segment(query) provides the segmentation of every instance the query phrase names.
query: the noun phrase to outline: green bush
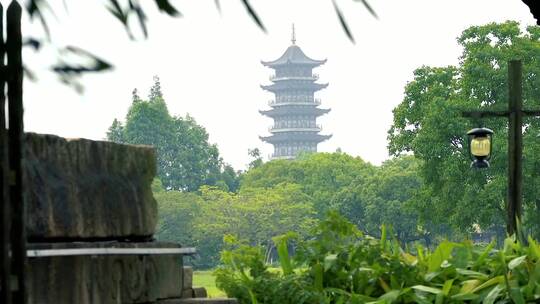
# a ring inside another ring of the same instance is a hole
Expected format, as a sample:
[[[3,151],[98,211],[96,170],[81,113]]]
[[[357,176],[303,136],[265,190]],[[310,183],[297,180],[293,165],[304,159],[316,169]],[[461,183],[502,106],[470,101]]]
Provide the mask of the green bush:
[[[362,233],[354,226],[336,213],[332,213],[315,229],[312,240],[303,241],[290,234],[275,239],[282,271],[270,271],[265,262],[262,248],[248,246],[230,237],[226,239],[228,248],[222,252],[222,265],[215,271],[217,287],[225,291],[229,296],[238,298],[240,303],[295,303],[489,303],[528,303],[540,301],[540,246],[530,237],[527,242],[518,241],[513,237],[507,238],[501,249],[496,249],[494,241],[486,246],[478,246],[469,241],[458,243],[443,241],[432,251],[418,245],[412,250],[401,248],[397,240],[387,237],[389,234],[383,226],[381,239],[375,239]],[[292,259],[289,255],[289,249],[295,247],[296,251]]]

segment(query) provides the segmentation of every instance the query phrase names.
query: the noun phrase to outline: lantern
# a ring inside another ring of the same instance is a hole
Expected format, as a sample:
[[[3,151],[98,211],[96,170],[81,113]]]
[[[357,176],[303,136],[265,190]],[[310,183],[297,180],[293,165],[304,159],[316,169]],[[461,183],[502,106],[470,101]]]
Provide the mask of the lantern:
[[[492,136],[494,133],[493,131],[487,128],[475,128],[466,133],[469,137],[469,149],[471,160],[472,160],[471,167],[476,168],[487,168],[490,166],[489,161],[491,157],[492,149]]]

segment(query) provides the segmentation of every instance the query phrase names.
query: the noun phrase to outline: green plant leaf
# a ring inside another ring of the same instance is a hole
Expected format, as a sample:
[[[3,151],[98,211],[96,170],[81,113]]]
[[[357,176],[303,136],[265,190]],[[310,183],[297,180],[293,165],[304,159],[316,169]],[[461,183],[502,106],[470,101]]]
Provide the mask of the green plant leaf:
[[[485,304],[493,304],[505,288],[503,284],[498,284],[500,285],[497,285],[493,288],[491,290],[484,299],[483,302]]]
[[[440,244],[429,258],[428,266],[428,270],[429,272],[433,272],[439,269],[441,265],[444,261],[448,260],[451,254],[452,250],[455,246],[455,244],[447,241],[445,241]]]
[[[411,287],[413,288],[413,289],[422,291],[434,294],[437,294],[442,293],[442,290],[437,288],[427,286],[423,285],[416,285]]]
[[[499,275],[501,276],[494,277],[478,286],[471,291],[473,293],[475,293],[485,288],[493,285],[502,283],[505,281],[505,277],[503,275]]]
[[[337,254],[330,254],[332,255],[327,255],[324,259],[324,270],[327,271],[336,263],[337,259]]]
[[[526,261],[527,256],[525,255],[518,257],[511,260],[508,264],[508,268],[511,270],[512,270],[519,266],[524,262]]]
[[[488,279],[489,277],[489,276],[483,273],[475,271],[465,269],[457,268],[456,271],[459,274],[468,278],[476,279],[480,279],[484,281]]]
[[[286,237],[282,237],[277,240],[276,248],[277,246],[277,251],[281,267],[284,275],[289,275],[293,273],[293,269],[290,256],[288,250],[287,242],[287,238]]]
[[[462,282],[462,286],[460,290],[460,294],[464,294],[469,293],[482,283],[482,281],[477,279],[473,279],[475,280],[467,280]]]
[[[389,291],[379,297],[378,300],[381,300],[385,302],[386,303],[392,303],[396,301],[400,295],[400,290],[392,290],[390,291]]]
[[[455,279],[451,279],[446,281],[445,282],[443,286],[442,292],[444,296],[448,296],[453,284],[454,280]]]
[[[479,295],[471,293],[461,293],[451,296],[452,301],[453,300],[460,301],[470,301],[479,298]]]
[[[316,263],[313,267],[314,277],[314,286],[316,290],[321,291],[323,290],[323,268],[321,264],[320,263]]]

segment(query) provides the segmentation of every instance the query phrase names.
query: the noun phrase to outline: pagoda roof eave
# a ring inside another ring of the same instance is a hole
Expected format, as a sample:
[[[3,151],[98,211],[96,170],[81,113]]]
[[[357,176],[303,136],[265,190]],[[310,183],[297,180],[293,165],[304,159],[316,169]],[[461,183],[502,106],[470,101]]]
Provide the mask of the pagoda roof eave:
[[[331,111],[331,109],[324,109],[313,107],[304,107],[284,106],[280,106],[267,110],[259,110],[259,113],[266,116],[271,117],[281,116],[293,114],[302,114],[306,115],[311,114],[318,116],[324,115]]]
[[[290,64],[317,66],[324,64],[327,60],[326,59],[322,60],[318,60],[312,59],[305,55],[301,48],[294,44],[289,46],[282,56],[275,60],[271,61],[260,61],[265,66],[272,68]]]
[[[280,142],[287,142],[292,140],[305,141],[317,142],[318,143],[325,141],[331,138],[333,134],[325,135],[311,133],[297,134],[293,134],[286,132],[283,133],[276,134],[269,136],[258,136],[261,140],[272,144]]]
[[[270,85],[260,85],[261,88],[265,90],[273,92],[274,91],[284,90],[289,89],[297,89],[300,87],[309,89],[320,90],[326,88],[330,84],[326,83],[322,84],[318,83],[315,83],[303,84],[299,86],[295,86],[281,82],[277,82],[279,83],[274,83]]]
[[[287,65],[302,65],[314,67],[317,67],[326,63],[328,59],[325,59],[321,60],[314,60],[314,62],[306,63],[308,62],[303,63],[287,61],[282,63],[273,63],[276,61],[264,61],[262,60],[260,61],[263,66],[271,68],[276,68]]]

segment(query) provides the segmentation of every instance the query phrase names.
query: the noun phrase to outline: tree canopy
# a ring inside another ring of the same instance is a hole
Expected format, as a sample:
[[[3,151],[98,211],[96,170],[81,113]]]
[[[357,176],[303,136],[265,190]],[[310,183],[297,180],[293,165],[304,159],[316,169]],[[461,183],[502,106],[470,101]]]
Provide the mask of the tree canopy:
[[[124,143],[152,145],[157,149],[158,176],[166,189],[170,189],[186,191],[197,191],[201,185],[215,185],[219,182],[221,186],[234,191],[238,187],[234,170],[223,163],[216,145],[208,143],[208,134],[204,128],[196,123],[195,119],[189,115],[183,116],[174,116],[169,113],[161,91],[159,78],[155,77],[154,84],[150,90],[149,99],[143,101],[134,90],[132,104],[129,110],[124,124],[115,119],[107,133],[108,140]]]
[[[477,229],[478,225],[483,229],[504,230],[505,212],[507,143],[507,120],[499,118],[477,120],[466,119],[461,116],[462,111],[483,109],[500,110],[507,108],[508,91],[507,86],[508,60],[522,59],[524,67],[524,108],[537,108],[540,103],[540,67],[537,62],[540,57],[540,27],[530,26],[523,31],[517,22],[501,22],[467,28],[458,38],[458,42],[464,49],[458,66],[438,67],[423,66],[414,71],[414,79],[406,85],[404,100],[394,109],[394,121],[389,133],[389,149],[392,154],[412,153],[422,161],[420,171],[426,186],[417,200],[417,209],[423,211],[423,219],[451,224],[457,231],[471,231]],[[533,155],[538,155],[540,146],[538,136],[540,129],[537,119],[532,119],[527,121],[524,133],[525,181],[525,208],[528,215],[540,212],[536,187],[539,181],[539,159]],[[486,126],[495,131],[491,168],[481,171],[470,169],[466,136],[467,130],[480,125]]]
[[[417,226],[418,213],[413,208],[412,200],[423,184],[417,174],[419,162],[412,157],[398,157],[379,166],[373,166],[359,158],[337,152],[327,153],[307,154],[296,160],[276,160],[257,165],[242,175],[238,192],[234,193],[221,188],[204,186],[196,193],[170,191],[164,192],[156,183],[155,195],[160,207],[160,223],[157,236],[162,240],[174,241],[198,247],[202,257],[194,262],[198,267],[212,267],[218,263],[219,252],[223,247],[223,235],[230,234],[253,245],[259,245],[265,248],[266,260],[276,255],[272,237],[291,231],[296,232],[300,238],[308,238],[307,231],[332,210],[337,210],[363,230],[376,235],[380,232],[381,225],[385,223],[393,227],[402,242],[430,239],[428,228]]]

